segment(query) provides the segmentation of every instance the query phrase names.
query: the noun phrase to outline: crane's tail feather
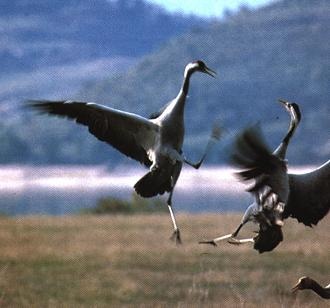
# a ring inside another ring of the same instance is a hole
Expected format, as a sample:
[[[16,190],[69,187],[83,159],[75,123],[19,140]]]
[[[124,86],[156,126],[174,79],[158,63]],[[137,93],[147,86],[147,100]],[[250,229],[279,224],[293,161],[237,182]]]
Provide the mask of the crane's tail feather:
[[[283,235],[281,226],[277,225],[270,225],[272,226],[268,226],[265,228],[260,228],[259,232],[258,232],[257,236],[254,237],[254,249],[258,251],[261,253],[269,251],[271,251],[276,247],[278,246],[281,241],[283,241]]]
[[[159,194],[163,194],[166,192],[170,192],[172,188],[171,181],[171,173],[166,170],[162,169],[156,169],[149,172],[145,175],[135,184],[134,188],[137,193],[141,196],[147,198],[155,196]]]

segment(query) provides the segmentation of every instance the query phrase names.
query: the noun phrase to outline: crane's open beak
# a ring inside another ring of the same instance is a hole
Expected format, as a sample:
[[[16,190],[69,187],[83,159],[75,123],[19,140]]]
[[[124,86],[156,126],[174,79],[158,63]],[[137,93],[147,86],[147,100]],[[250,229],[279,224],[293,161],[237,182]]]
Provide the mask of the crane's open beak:
[[[216,75],[217,73],[211,69],[206,66],[205,65],[205,69],[202,71],[205,73],[215,78],[216,78]]]
[[[300,288],[300,280],[296,285],[291,288],[291,292],[293,293],[299,290]]]
[[[288,107],[289,103],[289,102],[282,99],[279,99],[278,102],[282,104],[286,107]]]

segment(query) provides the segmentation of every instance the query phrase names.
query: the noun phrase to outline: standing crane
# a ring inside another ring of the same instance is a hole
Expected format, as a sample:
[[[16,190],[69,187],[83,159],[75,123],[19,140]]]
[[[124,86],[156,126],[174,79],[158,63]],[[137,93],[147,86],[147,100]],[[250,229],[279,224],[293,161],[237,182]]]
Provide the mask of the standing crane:
[[[321,297],[325,299],[330,299],[330,284],[324,287],[323,287],[317,282],[313,279],[309,277],[305,276],[301,277],[296,285],[292,288],[292,292],[295,292],[299,290],[310,289],[314,291],[316,293]]]
[[[239,226],[233,233],[207,241],[200,242],[216,245],[218,241],[226,239],[233,244],[240,244],[248,242],[254,243],[254,248],[260,252],[271,251],[283,240],[282,227],[284,218],[292,217],[308,226],[316,225],[329,211],[330,205],[330,160],[312,172],[304,174],[288,174],[285,156],[288,144],[301,118],[300,110],[297,104],[281,100],[285,107],[289,111],[291,118],[289,130],[277,149],[272,154],[266,144],[258,127],[247,128],[237,139],[234,152],[232,156],[233,162],[244,170],[237,173],[243,181],[254,180],[255,184],[249,190],[255,197],[255,201],[246,211]],[[257,237],[238,240],[236,236],[244,224],[250,221],[260,224]]]
[[[182,150],[184,135],[184,111],[186,99],[189,89],[190,79],[194,72],[206,73],[214,78],[216,73],[202,61],[198,60],[190,63],[185,67],[182,86],[177,96],[171,101],[158,113],[153,115],[148,119],[136,114],[126,112],[90,102],[64,101],[30,100],[28,106],[41,112],[68,118],[88,127],[90,133],[99,139],[109,144],[122,153],[136,160],[150,168],[149,172],[142,177],[134,186],[136,192],[143,197],[151,197],[168,192],[169,196],[167,202],[174,229],[172,237],[177,243],[181,243],[180,233],[172,207],[172,198],[174,189],[182,168],[182,164],[186,163],[197,169],[199,168],[215,140],[219,138],[220,133],[218,127],[214,127],[213,131],[203,155],[199,162],[193,163],[184,157]]]

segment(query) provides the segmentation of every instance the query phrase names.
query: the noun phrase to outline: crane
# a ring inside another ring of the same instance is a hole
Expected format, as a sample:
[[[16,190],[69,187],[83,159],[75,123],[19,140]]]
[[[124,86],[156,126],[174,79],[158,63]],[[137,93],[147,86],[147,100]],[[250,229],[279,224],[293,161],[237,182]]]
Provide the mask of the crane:
[[[187,64],[184,71],[183,83],[176,97],[172,100],[159,112],[149,118],[90,102],[68,101],[29,100],[28,106],[40,112],[68,118],[88,127],[90,133],[100,140],[109,144],[122,153],[149,167],[149,172],[142,177],[134,186],[135,191],[141,196],[146,198],[169,192],[167,203],[174,229],[172,237],[177,243],[181,243],[180,233],[172,207],[172,197],[174,189],[182,168],[182,164],[186,163],[197,169],[199,168],[214,142],[219,139],[220,133],[219,127],[215,125],[204,153],[199,162],[193,163],[184,156],[182,149],[184,138],[184,111],[186,99],[189,89],[191,75],[197,71],[215,77],[216,73],[202,61],[198,60]]]
[[[232,159],[235,164],[244,170],[237,173],[243,181],[255,180],[255,184],[247,190],[255,196],[255,202],[248,207],[239,226],[233,233],[207,241],[200,242],[216,245],[218,241],[226,239],[233,244],[240,244],[250,242],[254,243],[254,248],[260,252],[273,250],[283,239],[282,228],[284,218],[292,217],[308,226],[316,225],[329,211],[330,205],[330,160],[312,172],[301,174],[293,174],[287,173],[287,163],[285,156],[288,144],[301,118],[300,110],[297,104],[281,100],[291,116],[290,126],[286,135],[277,149],[272,154],[261,133],[260,128],[256,126],[248,128],[237,138]],[[249,221],[259,223],[259,230],[257,236],[253,238],[237,240],[236,236],[244,224]]]
[[[281,240],[281,234],[277,233],[279,229],[273,225],[281,226],[283,223],[281,219],[281,214],[283,211],[283,205],[288,197],[288,189],[281,189],[281,187],[286,187],[288,180],[286,173],[286,165],[284,162],[286,151],[291,138],[300,122],[301,116],[300,110],[297,104],[288,102],[283,100],[278,100],[290,115],[290,123],[288,131],[280,144],[273,153],[274,157],[279,157],[279,166],[271,170],[278,174],[273,177],[267,176],[263,176],[259,169],[252,168],[238,173],[239,177],[244,180],[249,179],[253,176],[257,178],[255,185],[248,190],[255,195],[255,200],[246,210],[239,225],[233,233],[218,237],[211,240],[201,241],[200,244],[211,244],[215,246],[217,242],[229,239],[233,243],[239,232],[244,225],[250,221],[256,223],[260,223],[260,231],[258,235],[259,243],[264,242],[262,238],[269,237],[271,233],[272,235]],[[258,161],[263,164],[267,163],[267,157],[262,157],[270,153],[269,149],[265,146],[260,130],[258,126],[253,126],[246,129],[236,138],[233,151],[232,158],[233,163],[240,166],[244,163],[249,165]],[[240,243],[250,242],[254,242],[254,239],[240,240]],[[280,196],[274,192],[276,188],[281,191]],[[277,164],[277,160],[272,160],[268,163]],[[266,228],[272,224],[273,228]]]
[[[330,299],[330,284],[324,287],[321,286],[318,282],[311,278],[306,276],[302,276],[304,277],[301,277],[296,285],[292,288],[292,292],[295,292],[299,290],[310,289],[314,291],[316,293],[321,297],[325,299]]]

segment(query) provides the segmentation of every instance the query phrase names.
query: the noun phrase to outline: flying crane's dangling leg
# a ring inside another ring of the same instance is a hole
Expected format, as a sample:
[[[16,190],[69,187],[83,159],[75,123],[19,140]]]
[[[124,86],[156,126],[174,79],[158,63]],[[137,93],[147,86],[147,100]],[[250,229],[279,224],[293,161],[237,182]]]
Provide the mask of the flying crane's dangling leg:
[[[203,244],[210,244],[216,246],[216,243],[223,240],[228,239],[235,239],[243,226],[248,222],[250,221],[254,221],[255,217],[259,212],[258,208],[258,204],[254,203],[252,203],[246,210],[241,220],[241,222],[237,228],[233,233],[229,234],[219,237],[212,239],[214,240],[202,241],[198,243]]]
[[[238,239],[234,238],[230,238],[228,241],[228,243],[232,244],[237,245],[248,243],[255,243],[255,242],[254,238]]]
[[[203,154],[200,160],[196,163],[194,163],[185,158],[184,157],[184,162],[196,169],[199,169],[207,155],[210,151],[214,145],[214,144],[220,140],[221,134],[221,128],[219,124],[217,123],[216,122],[213,126],[213,128],[207,144]]]
[[[214,246],[217,246],[217,242],[228,239],[233,240],[238,234],[241,229],[245,223],[241,223],[238,227],[233,233],[225,235],[215,238],[211,240],[200,241],[199,244],[210,244]]]

